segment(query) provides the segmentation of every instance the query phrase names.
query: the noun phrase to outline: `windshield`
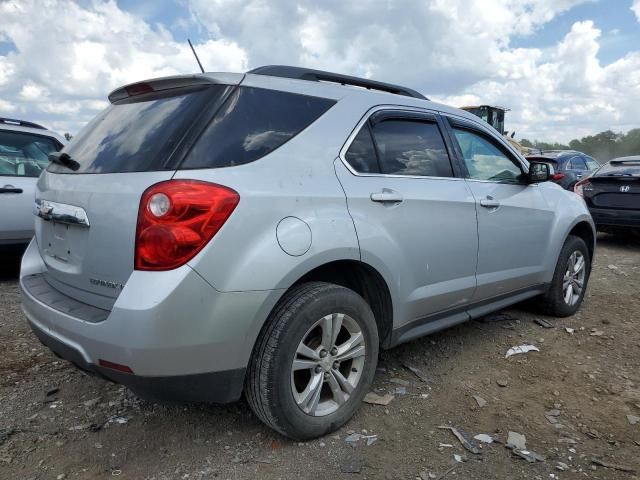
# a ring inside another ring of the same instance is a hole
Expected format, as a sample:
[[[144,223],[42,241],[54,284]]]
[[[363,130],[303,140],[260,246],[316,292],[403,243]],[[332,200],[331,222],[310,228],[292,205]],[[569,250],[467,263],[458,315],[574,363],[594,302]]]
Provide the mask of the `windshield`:
[[[89,123],[72,141],[64,150],[80,167],[74,171],[56,163],[50,163],[49,171],[57,173],[115,173],[163,170],[172,168],[166,163],[188,128],[213,96],[223,96],[228,87],[219,85],[215,86],[173,90],[165,92],[140,96],[118,102],[108,107]]]
[[[0,131],[0,175],[5,176],[38,177],[43,169],[47,167],[49,153],[60,150],[61,145],[53,139],[49,137],[14,131]]]

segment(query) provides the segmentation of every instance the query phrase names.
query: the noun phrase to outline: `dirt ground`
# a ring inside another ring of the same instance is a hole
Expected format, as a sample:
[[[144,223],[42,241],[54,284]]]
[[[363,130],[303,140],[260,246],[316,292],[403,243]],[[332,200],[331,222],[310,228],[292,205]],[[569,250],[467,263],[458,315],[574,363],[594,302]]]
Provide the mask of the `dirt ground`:
[[[195,405],[165,406],[143,402],[121,387],[83,374],[45,349],[32,335],[20,309],[15,258],[2,258],[0,278],[0,479],[87,479],[117,477],[129,479],[333,479],[337,478],[406,479],[464,479],[640,479],[640,422],[633,424],[640,413],[640,241],[603,235],[599,243],[588,295],[579,314],[562,320],[545,317],[524,308],[517,308],[382,352],[374,387],[375,392],[396,394],[388,406],[364,404],[354,418],[334,435],[306,443],[293,442],[274,433],[258,422],[244,402],[225,407]],[[472,437],[483,432],[497,439],[493,444],[483,444],[479,455],[466,451],[451,431],[437,427],[453,425]],[[505,447],[509,431],[526,435],[526,448],[545,458],[532,464]],[[533,343],[540,351],[504,358],[510,346]],[[636,471],[628,472],[598,465],[592,459]],[[370,436],[354,442],[344,440],[353,432]],[[426,383],[404,366],[416,367],[425,374]],[[533,321],[544,317],[556,328],[544,328]]]

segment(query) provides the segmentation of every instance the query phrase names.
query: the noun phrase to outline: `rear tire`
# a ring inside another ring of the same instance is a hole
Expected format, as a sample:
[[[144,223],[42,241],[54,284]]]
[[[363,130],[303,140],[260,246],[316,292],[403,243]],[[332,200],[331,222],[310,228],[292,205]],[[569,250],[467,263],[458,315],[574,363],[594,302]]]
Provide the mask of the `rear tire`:
[[[565,242],[558,259],[550,288],[542,298],[545,312],[556,317],[565,317],[573,315],[580,307],[586,291],[591,269],[591,258],[586,244],[582,238],[570,235]]]
[[[310,282],[293,287],[280,301],[274,309],[259,336],[248,367],[245,388],[245,395],[250,406],[258,418],[268,426],[288,437],[298,440],[308,440],[334,431],[348,421],[359,407],[372,382],[376,369],[379,339],[375,318],[368,304],[354,291],[337,285],[320,282]]]

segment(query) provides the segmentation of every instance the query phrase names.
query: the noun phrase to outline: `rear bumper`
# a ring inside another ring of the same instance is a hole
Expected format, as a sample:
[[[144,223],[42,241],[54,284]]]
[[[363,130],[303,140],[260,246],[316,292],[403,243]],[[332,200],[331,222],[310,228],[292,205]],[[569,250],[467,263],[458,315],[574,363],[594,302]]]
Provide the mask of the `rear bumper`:
[[[279,291],[239,292],[222,293],[214,289],[189,267],[184,266],[169,272],[133,272],[110,311],[105,311],[104,318],[94,317],[75,300],[59,292],[52,292],[45,284],[36,289],[30,279],[43,273],[44,268],[36,245],[33,241],[24,254],[20,276],[23,310],[34,332],[51,350],[84,369],[123,384],[146,398],[224,403],[235,400],[241,395],[245,369],[258,334],[264,321],[280,295]],[[132,370],[130,374],[100,367],[100,360],[127,366]]]
[[[597,227],[607,227],[630,228],[640,228],[640,210],[616,209],[606,208],[608,209],[590,208],[590,212]]]
[[[140,397],[154,401],[202,402],[221,404],[229,403],[238,400],[242,392],[245,372],[244,368],[224,371],[204,373],[189,375],[148,377],[125,373],[103,367],[87,362],[82,353],[47,333],[33,322],[28,321],[33,332],[40,341],[59,357],[69,361],[79,368],[86,372],[126,386]]]

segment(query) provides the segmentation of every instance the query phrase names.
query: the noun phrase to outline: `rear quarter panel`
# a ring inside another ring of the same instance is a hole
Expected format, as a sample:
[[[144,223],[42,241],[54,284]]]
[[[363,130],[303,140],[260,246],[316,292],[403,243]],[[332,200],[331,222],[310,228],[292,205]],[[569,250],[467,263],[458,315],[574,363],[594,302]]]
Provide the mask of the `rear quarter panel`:
[[[174,178],[192,178],[225,185],[237,191],[240,196],[240,202],[231,216],[212,240],[189,264],[216,289],[223,292],[258,290],[285,289],[310,270],[329,261],[347,259],[360,260],[360,254],[355,229],[347,208],[345,195],[335,174],[333,162],[343,143],[362,114],[352,101],[344,100],[339,102],[308,128],[270,154],[249,164],[227,168],[177,171]],[[308,251],[298,255],[287,254],[281,247],[276,232],[279,223],[286,217],[294,217],[307,224],[311,233]]]

